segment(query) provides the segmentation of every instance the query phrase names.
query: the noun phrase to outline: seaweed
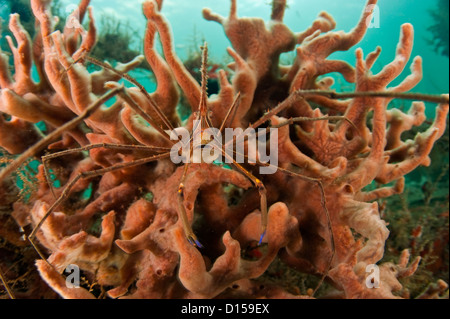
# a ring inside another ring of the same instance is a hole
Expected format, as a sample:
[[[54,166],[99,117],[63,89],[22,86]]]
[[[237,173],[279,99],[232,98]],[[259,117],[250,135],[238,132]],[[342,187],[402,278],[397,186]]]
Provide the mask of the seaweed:
[[[107,14],[103,14],[100,20],[100,31],[97,38],[97,43],[91,55],[101,60],[105,60],[113,62],[122,62],[131,60],[142,53],[142,47],[136,48],[136,44],[143,43],[143,39],[139,35],[137,31],[132,28],[129,21],[124,23],[113,15]],[[144,62],[140,67],[150,70],[150,68],[147,62]]]

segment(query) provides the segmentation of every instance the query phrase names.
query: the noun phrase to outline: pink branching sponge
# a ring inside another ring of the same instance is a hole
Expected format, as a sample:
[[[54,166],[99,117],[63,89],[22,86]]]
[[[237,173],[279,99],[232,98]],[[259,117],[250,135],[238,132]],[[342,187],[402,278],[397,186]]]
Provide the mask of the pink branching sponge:
[[[221,24],[231,44],[228,53],[233,59],[231,77],[223,70],[218,70],[219,92],[207,98],[204,89],[187,70],[176,53],[169,23],[161,11],[164,0],[146,0],[143,5],[143,12],[148,21],[145,33],[144,55],[114,68],[104,63],[101,71],[89,73],[86,66],[96,41],[95,21],[88,0],[80,1],[78,24],[67,25],[63,32],[54,31],[55,19],[49,12],[50,0],[30,0],[39,31],[32,41],[15,14],[11,15],[9,26],[17,44],[8,38],[14,58],[14,75],[9,71],[7,54],[0,52],[0,146],[11,154],[21,154],[45,137],[34,124],[43,121],[49,134],[69,121],[76,119],[107,92],[114,89],[121,92],[111,107],[103,106],[33,154],[37,157],[65,151],[61,156],[49,158],[47,163],[63,187],[49,187],[45,165],[39,167],[37,190],[27,203],[17,202],[11,205],[14,218],[21,227],[38,227],[35,238],[44,258],[36,261],[37,269],[46,283],[64,298],[94,298],[86,288],[67,288],[62,274],[69,264],[77,265],[89,281],[104,287],[110,298],[205,298],[228,297],[273,298],[310,298],[306,291],[296,296],[275,285],[259,285],[258,279],[277,257],[289,268],[325,279],[330,285],[330,295],[346,298],[396,298],[402,287],[397,278],[411,276],[419,265],[420,257],[409,263],[409,253],[406,249],[397,263],[378,264],[382,289],[368,288],[366,267],[378,263],[383,257],[389,230],[379,211],[377,200],[401,193],[404,187],[404,176],[421,165],[430,165],[429,154],[434,144],[444,133],[448,111],[448,96],[437,106],[435,120],[425,132],[417,134],[414,140],[402,140],[402,134],[425,121],[423,101],[413,102],[409,112],[387,107],[394,97],[413,89],[422,78],[422,59],[417,57],[412,60],[411,73],[396,86],[389,86],[409,64],[413,43],[413,25],[402,25],[395,58],[377,74],[370,72],[381,51],[379,47],[367,55],[357,48],[355,65],[328,58],[333,52],[353,49],[365,35],[375,0],[368,0],[358,23],[349,33],[334,30],[336,22],[323,11],[306,31],[294,32],[282,23],[287,1],[273,1],[271,20],[266,23],[261,18],[240,18],[237,12],[237,0],[232,0],[229,16],[224,18],[208,9],[203,10],[203,18]],[[213,127],[220,127],[237,95],[240,99],[227,127],[245,129],[261,121],[272,127],[279,125],[277,141],[279,170],[275,174],[261,175],[253,165],[242,165],[264,185],[267,196],[267,230],[255,257],[250,259],[243,251],[260,241],[264,216],[261,212],[260,193],[245,173],[218,165],[204,163],[190,164],[187,169],[165,157],[139,165],[126,165],[152,155],[150,147],[171,148],[172,142],[163,134],[166,129],[180,127],[190,128],[202,102],[206,103]],[[116,82],[146,59],[155,75],[157,87],[150,95],[140,86],[124,89]],[[329,92],[334,82],[328,75],[336,71],[355,86],[356,95],[343,99],[311,91]],[[194,247],[186,237],[179,204],[180,182],[183,178],[183,212],[204,248]],[[194,113],[182,124],[176,109],[182,94]],[[291,66],[280,66],[280,54],[292,51],[297,54]],[[37,84],[30,78],[33,61],[41,78]],[[3,178],[0,196],[13,184],[12,179]],[[283,125],[284,121],[297,117],[312,119]],[[162,43],[163,55],[155,49],[156,34]],[[85,14],[89,19],[89,29],[84,31],[82,24]],[[57,199],[63,199],[48,217],[47,213]],[[374,181],[385,186],[366,191]],[[87,198],[80,195],[87,187],[93,191]],[[63,192],[73,180],[69,194]],[[68,151],[82,147],[85,152]],[[147,116],[151,122],[149,126],[143,119]],[[376,97],[373,92],[387,93]],[[1,114],[6,114],[12,119],[8,121]]]

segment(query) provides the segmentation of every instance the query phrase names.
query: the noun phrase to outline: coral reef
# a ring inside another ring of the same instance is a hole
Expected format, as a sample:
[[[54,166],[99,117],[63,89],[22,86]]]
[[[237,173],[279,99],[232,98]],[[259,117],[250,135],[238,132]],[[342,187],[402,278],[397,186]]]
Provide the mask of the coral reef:
[[[123,23],[111,15],[102,14],[99,25],[100,33],[98,34],[96,44],[91,53],[94,57],[103,61],[109,61],[114,63],[122,61],[127,61],[132,59],[140,54],[136,48],[134,49],[131,47],[136,47],[136,43],[142,43],[142,38],[130,26],[130,22]],[[22,25],[31,37],[34,38],[36,32],[35,23],[35,18],[33,14],[29,0],[9,0],[9,7],[11,12],[19,14]],[[62,6],[60,0],[53,0],[51,4],[51,9],[52,15],[59,18],[56,25],[54,26],[55,30],[63,30],[67,21],[67,12],[62,11]],[[139,67],[149,69],[148,63],[142,63]],[[6,49],[7,44],[2,42],[2,49]],[[11,35],[7,30],[3,30],[6,34]]]
[[[40,277],[63,298],[91,298],[107,296],[113,298],[311,298],[311,291],[289,292],[275,284],[261,284],[258,280],[276,259],[295,271],[326,279],[330,289],[322,295],[343,298],[392,298],[409,297],[400,281],[417,271],[421,257],[411,258],[406,246],[396,261],[379,263],[380,289],[368,288],[367,267],[382,261],[389,230],[376,200],[403,192],[404,176],[421,165],[430,165],[429,155],[434,143],[444,134],[448,111],[448,95],[442,97],[443,103],[437,106],[434,122],[411,139],[403,140],[402,135],[425,121],[423,102],[413,102],[408,112],[387,108],[395,95],[410,91],[422,78],[422,61],[420,57],[413,58],[410,75],[395,86],[388,86],[398,78],[410,60],[414,37],[412,24],[402,25],[395,59],[375,75],[370,70],[381,53],[380,47],[366,55],[357,48],[355,67],[343,61],[328,59],[333,52],[350,50],[365,36],[375,0],[368,0],[358,23],[350,32],[335,31],[336,22],[323,11],[306,31],[295,33],[282,23],[287,1],[273,1],[270,23],[258,18],[242,18],[237,15],[237,0],[232,0],[229,16],[223,17],[205,8],[203,18],[221,24],[232,45],[227,51],[233,59],[231,80],[223,69],[218,71],[219,92],[209,96],[176,55],[170,27],[161,10],[164,0],[146,0],[142,9],[148,21],[144,41],[145,57],[155,75],[157,89],[149,95],[139,86],[125,89],[117,83],[121,75],[138,66],[145,59],[140,55],[128,63],[90,73],[86,66],[89,54],[94,49],[97,35],[89,0],[81,0],[79,27],[67,25],[63,32],[55,31],[49,0],[30,0],[39,28],[33,42],[14,13],[8,25],[18,44],[9,39],[14,59],[14,76],[10,75],[6,53],[0,53],[0,145],[11,154],[22,154],[70,121],[83,116],[84,120],[41,148],[32,148],[37,159],[44,158],[49,167],[39,166],[37,191],[25,202],[10,200],[15,181],[3,173],[0,195],[16,221],[28,233],[39,224],[36,240],[45,258],[35,261]],[[186,169],[150,147],[169,148],[173,145],[163,130],[181,126],[191,129],[197,113],[207,104],[212,125],[220,128],[236,96],[240,96],[233,119],[226,124],[233,128],[278,127],[278,172],[262,176],[254,165],[242,164],[265,188],[241,172],[222,165],[192,163]],[[334,82],[328,75],[338,71],[349,83],[355,83],[356,96],[338,100],[316,90],[330,90]],[[62,274],[70,263],[80,267],[88,286],[68,289]],[[191,109],[192,115],[182,123],[176,110],[181,91]],[[195,247],[186,239],[182,211],[187,212],[187,221],[204,247]],[[110,107],[102,106],[87,117],[89,107],[102,102],[107,90],[120,93]],[[268,195],[267,233],[259,246],[264,217],[260,196],[263,191]],[[422,293],[422,297],[439,297],[447,285],[441,281]],[[280,54],[296,50],[296,58],[291,66],[279,66]],[[33,60],[40,75],[40,83],[32,82],[30,75]],[[164,57],[155,50],[155,38],[159,34]],[[315,120],[295,123],[284,120],[298,117]],[[89,17],[88,31],[80,27],[86,13]],[[181,179],[183,183],[183,203],[178,205]],[[344,115],[332,121],[325,115]],[[44,132],[36,126],[38,122],[46,124]],[[102,288],[100,293],[90,288],[93,284]],[[47,184],[46,176],[51,175],[54,180]],[[13,240],[14,236],[6,234],[5,240]],[[373,188],[374,182],[384,186]]]
[[[429,43],[435,47],[435,51],[438,53],[448,57],[449,55],[449,38],[447,30],[449,29],[449,2],[445,0],[439,0],[435,8],[428,11],[434,23],[427,28],[433,38],[429,40]]]
[[[34,17],[29,0],[6,0],[7,5],[8,5],[11,12],[19,14],[21,18],[21,23],[32,39],[35,35],[35,21]],[[51,6],[52,14],[59,17],[59,21],[55,27],[55,29],[63,29],[65,21],[64,13],[61,9],[61,4],[60,0],[53,0]],[[2,30],[6,32],[8,30]]]

